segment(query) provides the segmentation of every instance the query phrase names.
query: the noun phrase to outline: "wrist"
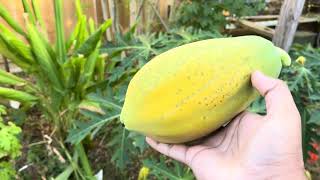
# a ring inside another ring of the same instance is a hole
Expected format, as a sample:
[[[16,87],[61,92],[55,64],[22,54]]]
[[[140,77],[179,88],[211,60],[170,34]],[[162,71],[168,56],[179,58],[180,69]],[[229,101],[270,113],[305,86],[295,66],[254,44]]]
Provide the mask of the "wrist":
[[[279,167],[273,166],[261,168],[256,168],[249,170],[244,171],[244,172],[239,179],[247,179],[262,180],[267,179],[280,180],[284,179],[284,180],[288,179],[293,180],[308,180],[308,178],[305,173],[305,169],[303,165],[301,166],[294,166],[294,167],[288,164],[286,164],[282,165],[287,167]]]
[[[266,172],[252,174],[248,174],[241,176],[242,177],[238,179],[259,180],[269,179],[278,180],[288,180],[286,179],[295,180],[308,180],[307,176],[305,175],[305,171],[303,170],[298,170],[300,171],[295,170],[295,172],[287,172],[289,171],[281,172],[268,172],[268,170],[266,170]]]

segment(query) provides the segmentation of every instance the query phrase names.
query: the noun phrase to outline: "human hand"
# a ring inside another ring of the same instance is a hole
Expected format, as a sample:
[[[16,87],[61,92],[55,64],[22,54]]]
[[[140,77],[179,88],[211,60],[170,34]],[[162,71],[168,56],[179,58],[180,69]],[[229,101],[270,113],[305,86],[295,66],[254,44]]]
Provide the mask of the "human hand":
[[[171,145],[157,142],[147,137],[146,140],[150,146],[161,153],[186,164],[192,169],[197,179],[203,180],[224,179],[222,180],[237,179],[305,179],[304,171],[304,165],[302,155],[301,132],[301,123],[300,116],[289,90],[285,83],[279,80],[268,77],[259,72],[254,72],[251,77],[252,84],[265,98],[266,102],[267,114],[264,116],[248,112],[244,112],[239,115],[225,127],[220,129],[201,143],[193,146],[180,145]]]

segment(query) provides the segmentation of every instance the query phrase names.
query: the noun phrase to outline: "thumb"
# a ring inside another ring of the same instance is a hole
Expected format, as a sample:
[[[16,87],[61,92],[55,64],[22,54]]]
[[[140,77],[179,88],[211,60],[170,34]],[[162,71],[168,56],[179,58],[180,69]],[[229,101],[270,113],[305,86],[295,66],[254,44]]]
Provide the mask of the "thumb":
[[[287,117],[299,114],[291,94],[287,86],[283,81],[266,76],[260,72],[258,71],[257,71],[253,73],[251,77],[252,85],[258,90],[261,95],[265,97],[267,113],[267,117],[268,116]],[[284,120],[289,119],[291,118],[282,118]]]

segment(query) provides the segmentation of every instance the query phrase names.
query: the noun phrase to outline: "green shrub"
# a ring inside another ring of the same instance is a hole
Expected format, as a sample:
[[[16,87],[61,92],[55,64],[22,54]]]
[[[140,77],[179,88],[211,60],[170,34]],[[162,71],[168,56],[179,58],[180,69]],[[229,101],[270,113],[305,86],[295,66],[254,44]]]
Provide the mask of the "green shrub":
[[[227,22],[226,18],[227,16],[234,17],[239,17],[249,15],[255,15],[266,6],[263,0],[259,0],[248,3],[248,1],[230,0],[217,1],[197,0],[183,0],[180,6],[179,6],[177,14],[175,19],[179,27],[180,26],[191,27],[204,30],[211,31],[216,29],[221,30],[225,26]]]
[[[31,1],[32,7],[26,0],[22,0],[25,13],[25,28],[21,27],[14,19],[4,7],[0,3],[0,16],[12,29],[0,23],[0,54],[8,58],[16,65],[22,69],[26,76],[22,78],[10,73],[0,70],[0,98],[7,100],[6,103],[12,100],[18,101],[23,104],[24,108],[33,106],[39,109],[40,113],[57,129],[56,138],[64,144],[64,139],[69,128],[73,127],[76,119],[81,119],[80,109],[99,109],[95,104],[86,100],[87,95],[96,91],[104,80],[106,70],[104,65],[107,58],[107,54],[101,54],[99,49],[101,45],[101,39],[107,29],[111,24],[111,20],[107,20],[100,27],[96,28],[92,19],[88,19],[82,12],[81,5],[79,0],[74,0],[76,8],[78,21],[70,37],[66,38],[64,35],[62,4],[63,0],[54,0],[55,23],[56,39],[55,44],[48,41],[46,29],[36,0]],[[71,170],[67,168],[68,176],[75,170],[77,177],[92,177],[93,173],[91,169],[82,144],[79,142],[73,147],[76,153],[69,153],[75,157],[69,158]],[[81,168],[74,165],[79,157]],[[68,151],[72,148],[64,148],[64,153],[68,155]]]
[[[2,117],[2,116],[6,115],[6,109],[4,106],[0,105],[0,140],[1,138],[0,145],[0,179],[5,180],[9,180],[14,178],[16,174],[15,168],[14,165],[14,160],[21,155],[21,145],[19,140],[17,136],[21,133],[21,129],[11,122],[5,123]]]

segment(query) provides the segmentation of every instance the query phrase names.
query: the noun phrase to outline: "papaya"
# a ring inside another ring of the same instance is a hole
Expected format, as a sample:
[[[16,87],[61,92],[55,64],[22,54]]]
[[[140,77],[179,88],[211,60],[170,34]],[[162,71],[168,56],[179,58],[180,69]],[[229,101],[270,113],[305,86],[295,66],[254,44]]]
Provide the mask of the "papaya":
[[[278,78],[283,65],[288,66],[291,62],[290,56],[283,50],[275,46],[268,40],[258,36],[240,36],[212,39],[199,41],[183,45],[169,50],[153,58],[140,69],[133,77],[130,82],[127,90],[123,107],[121,112],[120,119],[127,129],[141,133],[163,143],[182,143],[192,141],[207,135],[220,127],[248,107],[259,95],[257,91],[252,87],[250,79],[251,73],[258,70],[271,77]]]

